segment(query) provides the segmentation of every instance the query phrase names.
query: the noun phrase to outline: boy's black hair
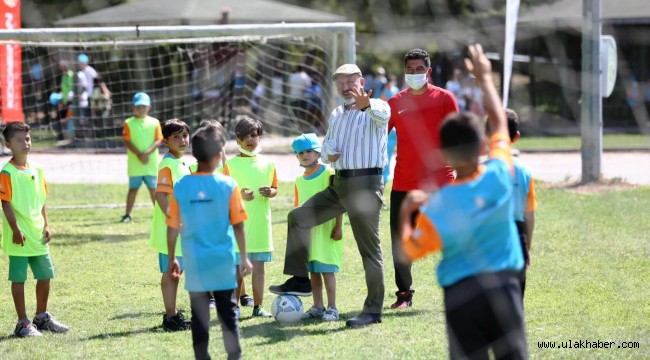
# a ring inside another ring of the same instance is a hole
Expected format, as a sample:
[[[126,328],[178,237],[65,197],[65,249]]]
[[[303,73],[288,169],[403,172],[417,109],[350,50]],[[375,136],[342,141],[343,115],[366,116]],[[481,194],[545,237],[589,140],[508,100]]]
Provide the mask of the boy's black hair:
[[[519,130],[519,118],[517,113],[512,109],[508,108],[504,110],[507,119],[508,125],[508,131],[511,142],[514,140]],[[486,122],[485,128],[486,134],[491,134],[490,122]]]
[[[183,121],[179,119],[171,119],[166,121],[165,121],[162,127],[162,134],[164,139],[168,139],[172,135],[185,129],[189,133],[191,128]]]
[[[210,162],[214,157],[222,152],[226,141],[225,136],[223,131],[211,126],[204,126],[197,129],[192,136],[191,140],[192,148],[192,153],[198,162]]]
[[[235,127],[235,134],[238,139],[244,139],[247,135],[252,134],[256,134],[260,136],[263,134],[263,126],[261,122],[246,115],[237,116],[239,119]]]
[[[508,129],[510,140],[513,141],[516,136],[518,131],[519,131],[519,119],[518,115],[513,109],[507,108],[505,111],[506,116],[508,124]]]
[[[424,50],[418,48],[408,51],[404,58],[404,66],[406,66],[407,61],[410,60],[417,60],[419,59],[424,61],[427,68],[431,67],[431,61],[428,52]]]
[[[31,127],[28,124],[21,121],[16,121],[8,123],[3,131],[3,135],[7,143],[12,139],[15,134],[22,132],[26,133],[31,131]]]
[[[202,120],[199,125],[199,128],[206,127],[214,127],[221,130],[222,131],[224,131],[223,125],[218,121],[213,119],[209,119],[205,120]]]
[[[441,148],[445,153],[454,158],[469,161],[479,158],[479,156],[484,135],[484,126],[480,118],[470,112],[464,112],[460,113],[453,113],[446,117],[440,129]]]

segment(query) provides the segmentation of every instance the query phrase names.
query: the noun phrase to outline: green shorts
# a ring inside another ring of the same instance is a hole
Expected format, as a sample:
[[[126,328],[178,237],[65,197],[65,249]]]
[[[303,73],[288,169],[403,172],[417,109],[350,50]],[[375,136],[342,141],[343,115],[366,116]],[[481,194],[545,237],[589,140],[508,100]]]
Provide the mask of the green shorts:
[[[27,281],[27,272],[28,264],[31,269],[35,279],[40,280],[48,280],[54,278],[54,270],[49,253],[44,255],[27,257],[15,256],[9,256],[9,274],[8,281],[20,283]]]
[[[259,253],[247,253],[247,256],[250,261],[271,262],[272,260],[272,252],[261,252]],[[239,266],[240,264],[241,266],[240,254],[241,253],[237,252],[235,254],[235,265]]]

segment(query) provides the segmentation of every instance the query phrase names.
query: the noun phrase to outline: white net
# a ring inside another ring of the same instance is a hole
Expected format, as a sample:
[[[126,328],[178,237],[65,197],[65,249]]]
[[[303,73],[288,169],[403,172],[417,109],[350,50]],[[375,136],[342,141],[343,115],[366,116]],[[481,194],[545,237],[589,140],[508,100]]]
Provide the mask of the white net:
[[[37,36],[21,35],[24,120],[32,125],[35,146],[43,148],[83,148],[99,151],[123,147],[120,138],[123,121],[132,114],[132,98],[135,93],[143,91],[150,95],[152,104],[150,115],[161,120],[180,118],[194,128],[202,119],[216,119],[232,130],[235,117],[240,114],[251,114],[264,122],[267,131],[289,135],[307,132],[323,134],[326,128],[326,115],[335,100],[335,90],[328,80],[335,67],[355,58],[344,44],[353,41],[354,35],[334,29],[313,31],[309,28],[288,33],[280,27],[277,31],[263,30],[256,34],[254,28],[243,35],[219,36],[218,26],[212,26],[210,31],[216,35],[191,37],[168,27],[158,35],[149,32],[146,39],[126,38],[96,31],[80,40],[70,40],[68,33],[84,29],[64,29],[69,32],[59,36],[55,33],[45,39],[42,33]],[[98,75],[93,83],[94,74],[84,66],[84,55]]]

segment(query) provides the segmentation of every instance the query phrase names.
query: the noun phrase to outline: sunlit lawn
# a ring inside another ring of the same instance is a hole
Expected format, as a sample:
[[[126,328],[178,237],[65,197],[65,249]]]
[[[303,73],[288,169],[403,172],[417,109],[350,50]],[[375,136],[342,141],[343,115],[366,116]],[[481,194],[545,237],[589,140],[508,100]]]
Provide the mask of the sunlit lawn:
[[[543,189],[538,190],[539,206],[525,305],[530,357],[539,359],[594,358],[646,358],[650,352],[650,223],[647,219],[650,197],[650,188],[590,194],[578,194],[560,189]],[[124,185],[52,185],[49,197],[50,219],[54,235],[51,250],[57,276],[52,284],[49,310],[72,328],[68,334],[60,335],[47,333],[42,338],[18,339],[11,336],[16,320],[8,281],[0,290],[0,359],[54,358],[186,359],[193,357],[190,332],[164,333],[160,327],[163,312],[156,253],[148,244],[151,207],[139,207],[133,212],[134,223],[118,224],[123,208],[56,209],[60,205],[85,204],[122,204],[126,194]],[[388,212],[383,210],[381,228],[384,253],[386,289],[384,320],[381,325],[355,330],[346,329],[344,322],[360,310],[365,294],[362,266],[349,226],[345,226],[344,264],[338,278],[338,303],[342,319],[334,323],[309,321],[293,326],[282,325],[271,319],[252,319],[251,308],[243,308],[241,323],[245,358],[409,359],[447,358],[447,343],[440,290],[435,281],[434,268],[438,257],[432,257],[414,266],[416,296],[413,308],[397,311],[388,309],[395,290],[388,232]],[[286,214],[292,205],[291,184],[281,184],[280,195],[273,200],[275,259],[267,268],[267,285],[283,281],[282,269],[286,229]],[[538,341],[635,341],[641,344],[639,349],[538,349]],[[212,326],[210,350],[215,359],[224,356],[219,327]],[[34,280],[26,282],[28,313],[34,312]],[[189,302],[185,291],[179,293],[179,307],[189,312]],[[7,275],[7,259],[4,255],[0,261],[0,273]],[[138,203],[145,205],[147,201],[144,190],[139,193]],[[267,292],[264,302],[269,309],[274,296]],[[311,305],[311,298],[303,298],[306,307]]]

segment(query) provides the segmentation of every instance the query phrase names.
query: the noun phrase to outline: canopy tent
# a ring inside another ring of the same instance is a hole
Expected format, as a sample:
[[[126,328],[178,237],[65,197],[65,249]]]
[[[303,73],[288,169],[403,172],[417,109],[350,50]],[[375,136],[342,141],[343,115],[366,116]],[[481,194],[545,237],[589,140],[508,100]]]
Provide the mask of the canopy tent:
[[[277,23],[284,22],[296,23],[303,22],[336,22],[345,21],[345,17],[321,11],[301,7],[270,0],[248,0],[244,1],[222,0],[141,0],[107,8],[54,22],[58,26],[73,27],[92,26],[149,25],[203,25],[224,23],[233,24]]]

